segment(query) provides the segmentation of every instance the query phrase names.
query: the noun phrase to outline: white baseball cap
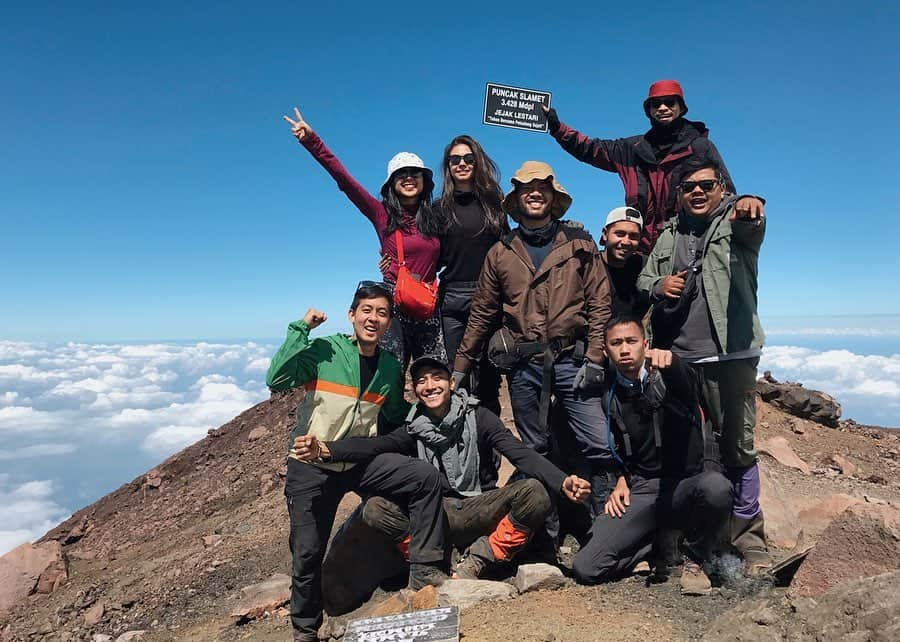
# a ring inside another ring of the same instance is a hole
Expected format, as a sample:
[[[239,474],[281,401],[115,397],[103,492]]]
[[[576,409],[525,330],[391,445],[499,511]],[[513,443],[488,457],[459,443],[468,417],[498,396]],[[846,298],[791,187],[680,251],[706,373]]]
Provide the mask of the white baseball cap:
[[[626,221],[638,224],[639,228],[643,229],[643,219],[640,211],[635,208],[628,206],[612,209],[607,216],[604,228],[605,229],[614,223],[622,221]]]

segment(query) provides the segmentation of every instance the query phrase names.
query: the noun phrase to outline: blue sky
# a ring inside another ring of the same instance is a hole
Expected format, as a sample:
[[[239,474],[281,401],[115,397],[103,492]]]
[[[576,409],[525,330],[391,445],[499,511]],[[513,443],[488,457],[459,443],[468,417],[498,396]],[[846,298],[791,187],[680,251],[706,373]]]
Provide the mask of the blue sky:
[[[362,183],[376,191],[384,177],[386,160],[398,150],[411,149],[436,166],[444,143],[462,131],[476,136],[499,164],[505,181],[525,159],[548,160],[575,200],[569,214],[597,233],[606,211],[622,202],[619,178],[574,161],[547,135],[484,126],[479,123],[486,80],[552,91],[562,120],[591,135],[617,138],[646,130],[641,104],[651,81],[672,76],[683,83],[691,117],[706,121],[739,189],[768,197],[769,230],[761,261],[762,315],[899,313],[894,240],[900,231],[896,191],[900,77],[895,38],[900,19],[897,3],[695,3],[684,6],[588,7],[564,10],[548,3],[454,3],[448,5],[192,3],[40,5],[5,9],[0,74],[5,98],[0,105],[4,152],[0,157],[0,272],[4,277],[0,338],[36,341],[280,337],[287,322],[313,304],[340,316],[356,281],[376,275],[377,244],[371,227],[292,138],[280,117],[295,105]]]

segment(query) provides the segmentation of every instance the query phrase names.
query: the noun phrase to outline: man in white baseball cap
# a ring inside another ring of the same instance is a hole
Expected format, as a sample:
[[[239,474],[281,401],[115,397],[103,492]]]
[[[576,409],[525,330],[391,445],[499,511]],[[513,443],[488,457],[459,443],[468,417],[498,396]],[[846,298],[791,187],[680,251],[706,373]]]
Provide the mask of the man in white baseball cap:
[[[640,318],[644,316],[649,306],[649,302],[639,294],[636,285],[638,277],[646,261],[646,257],[637,251],[643,226],[643,217],[637,209],[629,206],[623,206],[611,210],[606,219],[601,238],[601,244],[604,248],[601,255],[609,276],[611,295],[611,317],[628,315]]]

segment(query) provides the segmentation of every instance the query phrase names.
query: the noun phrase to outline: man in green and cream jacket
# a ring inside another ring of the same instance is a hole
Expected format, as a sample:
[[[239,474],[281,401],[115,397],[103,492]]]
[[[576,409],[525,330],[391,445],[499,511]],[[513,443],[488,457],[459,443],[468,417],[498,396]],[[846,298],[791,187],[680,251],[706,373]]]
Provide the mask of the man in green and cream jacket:
[[[679,214],[668,222],[655,245],[638,280],[638,290],[652,301],[651,326],[654,347],[668,349],[697,369],[701,381],[704,407],[719,437],[722,462],[735,491],[731,525],[733,544],[743,554],[748,571],[757,572],[769,565],[762,514],[759,503],[760,481],[754,444],[756,372],[764,338],[757,311],[758,256],[765,234],[765,220],[760,210],[735,211],[736,196],[726,192],[722,169],[706,162],[688,161],[676,194]]]
[[[442,508],[443,493],[440,473],[427,462],[396,454],[383,454],[364,464],[332,464],[321,461],[302,462],[289,450],[285,491],[290,517],[289,547],[292,553],[291,617],[295,641],[315,641],[322,618],[321,564],[339,502],[348,491],[391,498],[409,511],[411,527],[410,556],[410,587],[417,588],[446,579],[447,523]],[[289,444],[298,436],[311,434],[322,440],[333,441],[354,436],[375,436],[380,414],[390,423],[401,424],[410,406],[403,400],[402,373],[398,360],[377,345],[390,324],[393,304],[391,293],[383,284],[364,282],[357,288],[348,315],[354,335],[333,335],[310,340],[308,333],[326,321],[326,314],[310,308],[302,320],[290,323],[286,340],[272,360],[267,375],[267,384],[274,392],[303,386],[307,392],[297,411],[297,424],[292,431]]]

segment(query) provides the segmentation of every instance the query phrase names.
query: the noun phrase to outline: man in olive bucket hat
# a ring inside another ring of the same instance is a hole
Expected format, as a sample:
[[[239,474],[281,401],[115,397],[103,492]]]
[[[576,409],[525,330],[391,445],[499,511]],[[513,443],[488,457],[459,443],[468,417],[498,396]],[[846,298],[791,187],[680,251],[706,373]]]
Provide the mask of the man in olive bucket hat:
[[[468,324],[454,363],[454,381],[460,383],[489,340],[488,354],[497,367],[506,372],[515,424],[523,442],[545,456],[550,450],[548,415],[551,395],[564,407],[570,428],[595,475],[609,470],[612,465],[601,398],[604,368],[604,327],[610,315],[610,293],[606,272],[593,237],[578,223],[560,220],[573,201],[546,163],[526,160],[511,179],[513,188],[505,197],[502,208],[520,225],[498,242],[488,251],[472,301]]]

